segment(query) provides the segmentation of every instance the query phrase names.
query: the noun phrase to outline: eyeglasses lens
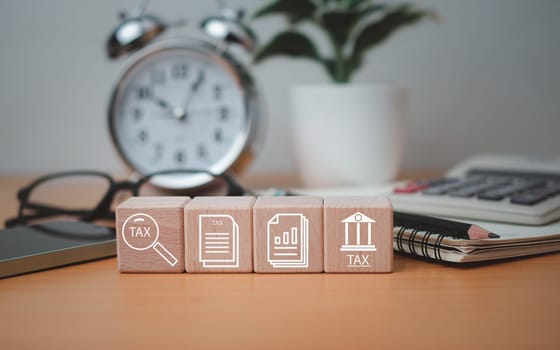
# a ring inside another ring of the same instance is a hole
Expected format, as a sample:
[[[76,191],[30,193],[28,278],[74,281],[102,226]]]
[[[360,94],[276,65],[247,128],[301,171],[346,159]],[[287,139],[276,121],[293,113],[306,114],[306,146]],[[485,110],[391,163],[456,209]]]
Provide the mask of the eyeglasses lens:
[[[29,196],[28,203],[38,204],[65,210],[91,210],[95,208],[110,188],[110,183],[108,179],[102,176],[90,175],[71,175],[57,177],[43,182],[33,189]]]

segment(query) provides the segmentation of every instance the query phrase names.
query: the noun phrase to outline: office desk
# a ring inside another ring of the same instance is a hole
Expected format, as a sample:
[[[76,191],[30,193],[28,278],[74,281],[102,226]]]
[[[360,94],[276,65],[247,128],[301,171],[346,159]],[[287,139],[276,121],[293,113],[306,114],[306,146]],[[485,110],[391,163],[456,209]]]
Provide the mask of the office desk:
[[[116,271],[116,259],[108,259],[0,280],[0,349],[54,348],[83,350],[121,347],[127,349],[157,349],[172,348],[195,349],[215,348],[224,349],[404,349],[412,348],[479,349],[560,349],[560,253],[538,257],[467,268],[449,266],[396,256],[394,273],[374,275],[314,274],[273,275],[241,274],[218,275],[202,274],[121,275]],[[2,178],[0,182],[0,220],[14,212],[16,204],[12,199],[17,188],[25,182],[17,178]]]

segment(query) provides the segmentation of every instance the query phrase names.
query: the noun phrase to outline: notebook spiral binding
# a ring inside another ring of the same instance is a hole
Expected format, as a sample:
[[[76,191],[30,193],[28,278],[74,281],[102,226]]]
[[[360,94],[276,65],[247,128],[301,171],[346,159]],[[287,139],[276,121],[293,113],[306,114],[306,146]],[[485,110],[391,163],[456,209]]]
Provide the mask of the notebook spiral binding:
[[[395,227],[396,234],[393,239],[394,247],[397,251],[438,261],[443,261],[441,254],[442,242],[446,237],[455,238],[453,234],[437,232],[430,228],[420,225],[404,225]],[[417,251],[416,245],[420,245],[421,252]],[[435,237],[435,241],[430,242],[431,237]],[[434,255],[430,254],[431,251]]]

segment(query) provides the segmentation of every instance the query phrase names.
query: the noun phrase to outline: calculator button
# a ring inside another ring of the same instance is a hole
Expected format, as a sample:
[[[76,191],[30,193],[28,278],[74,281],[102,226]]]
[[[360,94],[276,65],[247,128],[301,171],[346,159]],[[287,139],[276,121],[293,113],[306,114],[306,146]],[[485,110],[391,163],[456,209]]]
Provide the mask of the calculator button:
[[[498,190],[494,190],[490,191],[484,192],[477,196],[478,198],[483,200],[498,201],[503,200],[506,196],[503,194]]]
[[[465,198],[469,198],[475,195],[474,194],[474,193],[468,189],[464,190],[460,190],[449,192],[448,195],[454,197]]]
[[[421,191],[429,187],[428,185],[425,185],[417,183],[411,182],[401,187],[395,188],[393,192],[396,193],[415,193],[419,191]]]
[[[510,185],[505,186],[495,190],[494,194],[492,195],[510,196],[516,193],[523,192],[543,184],[543,181],[528,180],[530,181],[524,180],[522,181],[515,181]]]
[[[511,197],[510,201],[514,204],[527,205],[534,205],[541,202],[545,200],[549,197],[545,192],[541,191],[534,191],[532,192],[525,192],[517,194]]]
[[[478,196],[485,199],[488,199],[496,197],[500,197],[503,198],[512,194],[524,188],[521,188],[523,187],[512,185],[508,185],[510,186],[506,186],[496,189],[485,192]]]
[[[409,182],[402,186],[398,187],[393,190],[394,193],[414,193],[425,190],[431,187],[458,182],[459,180],[455,178],[440,178],[436,179],[424,180],[413,182]]]
[[[430,195],[443,195],[445,194],[452,189],[453,189],[457,186],[455,185],[443,185],[439,186],[435,186],[427,189],[422,192],[423,194]]]
[[[476,185],[478,186],[471,186],[465,187],[455,190],[450,191],[448,194],[449,196],[458,197],[468,198],[473,196],[480,191],[481,185]]]
[[[551,196],[554,196],[560,194],[560,183],[547,183],[546,189],[547,193]]]
[[[467,198],[475,196],[485,191],[501,186],[508,184],[509,182],[508,180],[501,178],[488,178],[482,183],[449,192],[449,195],[455,197],[460,197]]]
[[[456,181],[449,183],[445,183],[442,185],[431,187],[423,191],[422,193],[428,195],[442,195],[446,194],[451,191],[459,191],[466,188],[480,183],[481,181],[479,177],[475,178],[461,181]]]

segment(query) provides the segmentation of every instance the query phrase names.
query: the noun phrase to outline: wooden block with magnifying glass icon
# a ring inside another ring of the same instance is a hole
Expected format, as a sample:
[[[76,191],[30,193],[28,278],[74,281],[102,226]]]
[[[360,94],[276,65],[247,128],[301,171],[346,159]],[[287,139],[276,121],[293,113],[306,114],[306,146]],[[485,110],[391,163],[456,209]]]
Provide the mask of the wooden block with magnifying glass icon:
[[[116,208],[116,217],[118,268],[120,272],[140,273],[144,272],[161,273],[180,273],[185,272],[184,250],[184,207],[190,201],[190,197],[131,197]]]
[[[393,212],[392,205],[386,197],[380,196],[349,196],[347,197],[329,197],[324,199],[324,270],[328,273],[376,273],[393,271]]]

